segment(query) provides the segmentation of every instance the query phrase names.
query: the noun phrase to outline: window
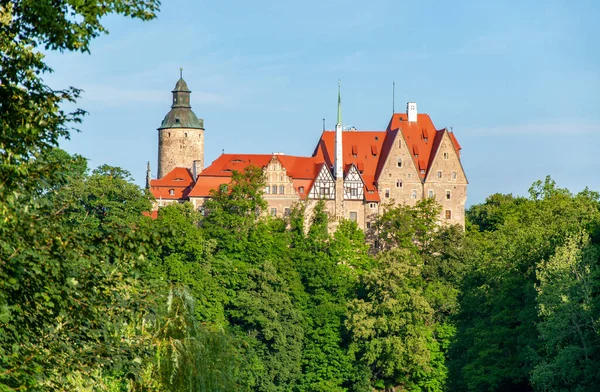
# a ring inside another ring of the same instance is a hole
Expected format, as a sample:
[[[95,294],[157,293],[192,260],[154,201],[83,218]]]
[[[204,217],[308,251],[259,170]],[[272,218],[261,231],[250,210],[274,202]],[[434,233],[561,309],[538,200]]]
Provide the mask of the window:
[[[397,167],[400,167],[398,168],[402,167],[402,159],[400,156],[397,160]]]
[[[377,206],[377,204],[375,203],[369,203],[369,207],[372,209],[375,209]]]
[[[298,189],[298,191],[300,194],[304,194],[304,187],[302,186],[301,185]]]
[[[396,182],[396,186],[397,188],[401,188],[403,187],[403,183],[402,180],[398,179]]]
[[[277,185],[272,185],[272,189],[271,193],[273,194],[277,194]]]
[[[280,185],[279,188],[279,194],[283,194],[285,193],[285,189],[284,185]]]
[[[357,212],[350,212],[349,216],[350,220],[356,222],[357,220]]]
[[[169,195],[172,196],[175,194],[174,189],[169,189]]]
[[[352,188],[351,191],[351,196],[358,196],[358,189],[356,188]]]
[[[451,219],[451,210],[446,210],[445,213],[445,219]]]
[[[428,196],[429,198],[433,198],[434,196],[434,192],[433,190],[429,190],[428,192]]]
[[[408,173],[408,177],[409,179],[412,178],[412,173]]]
[[[289,216],[290,214],[290,208],[284,208],[284,216]]]
[[[320,195],[323,196],[327,196],[329,195],[329,191],[330,191],[329,187],[321,187],[320,190]]]
[[[385,189],[384,194],[385,192],[385,197],[388,198],[390,197],[390,191],[389,189]]]
[[[280,174],[280,182],[283,182],[284,181],[283,176],[283,174]]]
[[[454,170],[451,175],[452,180],[456,180],[457,176],[456,172]]]
[[[451,199],[451,192],[452,191],[448,190],[446,192],[446,199],[449,200]]]
[[[443,155],[443,159],[445,160],[449,159],[449,154],[446,152],[444,152]]]
[[[184,137],[187,137],[189,135],[186,133],[184,133]]]
[[[398,148],[402,148],[402,141],[400,140],[398,140]]]
[[[366,222],[366,228],[369,229],[371,228],[371,222]]]
[[[269,194],[270,192],[270,186],[267,185],[265,188],[265,194]]]
[[[437,172],[437,178],[440,179],[442,178],[442,171],[440,170],[438,171]]]
[[[413,199],[417,199],[417,190],[412,189],[414,190],[411,191],[411,198]]]
[[[421,169],[420,172],[420,174],[425,174],[425,169]]]
[[[276,216],[277,214],[277,208],[271,208],[270,213],[271,216]]]

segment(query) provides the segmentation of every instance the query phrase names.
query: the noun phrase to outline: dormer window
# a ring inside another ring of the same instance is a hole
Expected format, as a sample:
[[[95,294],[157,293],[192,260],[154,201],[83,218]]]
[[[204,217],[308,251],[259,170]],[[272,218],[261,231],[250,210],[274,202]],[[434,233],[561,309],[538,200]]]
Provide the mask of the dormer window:
[[[420,172],[420,174],[425,174],[425,170],[423,169],[421,169]]]
[[[175,193],[174,189],[169,189],[169,194],[170,196],[174,196],[175,194]]]
[[[299,194],[304,194],[304,187],[302,186],[301,185],[298,189]]]

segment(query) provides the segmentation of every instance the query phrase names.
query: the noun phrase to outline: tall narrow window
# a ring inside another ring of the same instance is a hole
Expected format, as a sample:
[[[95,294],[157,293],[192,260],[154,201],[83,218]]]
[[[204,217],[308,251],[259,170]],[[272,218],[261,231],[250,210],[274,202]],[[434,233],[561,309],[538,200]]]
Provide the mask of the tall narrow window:
[[[304,194],[304,187],[302,186],[301,185],[298,189],[299,194]]]
[[[277,185],[272,185],[272,194],[277,194]]]
[[[449,200],[451,199],[451,192],[452,191],[448,190],[446,192],[446,199]]]
[[[277,208],[271,208],[270,212],[271,216],[276,216],[277,214]]]
[[[447,219],[451,219],[451,210],[446,210],[445,213],[445,218]]]
[[[270,186],[267,185],[265,188],[265,194],[269,194],[270,192]]]
[[[385,189],[385,197],[388,198],[390,197],[390,191],[389,189]]]
[[[437,178],[440,179],[442,178],[442,171],[437,171]]]
[[[402,141],[400,140],[398,140],[398,148],[402,148]]]
[[[433,190],[429,190],[428,192],[428,196],[429,198],[433,198],[434,196],[434,192]]]
[[[280,185],[279,188],[279,194],[284,194],[285,192],[284,185]]]
[[[417,190],[412,189],[414,190],[411,191],[411,198],[413,199],[417,199]]]
[[[452,180],[456,180],[457,176],[457,174],[454,170],[451,175]]]
[[[402,167],[402,159],[403,158],[399,157],[397,159],[397,167],[400,167],[398,168]]]
[[[444,152],[443,155],[443,159],[445,160],[449,159],[449,154],[446,152]]]

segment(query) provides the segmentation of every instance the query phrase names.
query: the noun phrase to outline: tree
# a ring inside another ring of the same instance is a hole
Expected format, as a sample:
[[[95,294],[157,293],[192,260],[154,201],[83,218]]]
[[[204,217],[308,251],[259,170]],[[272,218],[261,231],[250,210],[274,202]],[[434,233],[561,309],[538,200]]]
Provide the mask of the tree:
[[[540,391],[577,391],[594,390],[600,381],[597,368],[600,357],[600,337],[598,330],[600,319],[594,305],[594,296],[598,289],[597,278],[599,274],[598,263],[600,259],[600,248],[590,243],[589,236],[583,231],[570,237],[548,261],[539,263],[536,274],[539,283],[536,285],[539,316],[541,320],[538,324],[538,329],[542,343],[541,359],[534,369],[531,377],[533,385]]]
[[[351,335],[352,342],[350,348],[356,355],[358,360],[368,366],[371,372],[373,386],[390,391],[397,387],[410,390],[442,391],[444,386],[446,373],[441,345],[434,320],[434,311],[426,299],[420,270],[422,265],[414,254],[406,250],[392,250],[381,255],[378,259],[378,266],[363,277],[364,295],[349,302],[348,317],[346,325]],[[447,340],[449,336],[441,336]]]

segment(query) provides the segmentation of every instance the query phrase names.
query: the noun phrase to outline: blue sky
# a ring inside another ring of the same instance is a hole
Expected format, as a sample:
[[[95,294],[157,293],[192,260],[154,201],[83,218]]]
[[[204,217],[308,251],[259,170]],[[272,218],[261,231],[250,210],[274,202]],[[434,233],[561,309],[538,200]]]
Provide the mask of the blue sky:
[[[224,152],[266,153],[281,152],[292,155],[310,155],[320,135],[323,117],[329,130],[335,122],[338,78],[342,80],[343,123],[365,130],[384,130],[392,114],[392,81],[396,80],[396,111],[404,111],[407,101],[417,101],[419,112],[429,113],[437,128],[452,127],[462,147],[463,164],[470,182],[467,205],[481,202],[494,192],[525,194],[531,183],[549,174],[562,186],[577,192],[587,186],[600,192],[600,23],[600,1],[382,1],[253,1],[211,2],[195,0],[165,0],[157,19],[147,23],[114,16],[104,20],[110,34],[96,39],[89,54],[49,54],[47,60],[56,72],[46,77],[52,88],[75,86],[85,91],[78,105],[90,113],[64,148],[89,158],[92,168],[104,163],[129,169],[139,185],[144,183],[146,161],[150,161],[155,175],[157,158],[157,128],[170,107],[172,89],[177,81],[180,67],[191,90],[193,111],[205,121],[205,161],[207,165]]]

